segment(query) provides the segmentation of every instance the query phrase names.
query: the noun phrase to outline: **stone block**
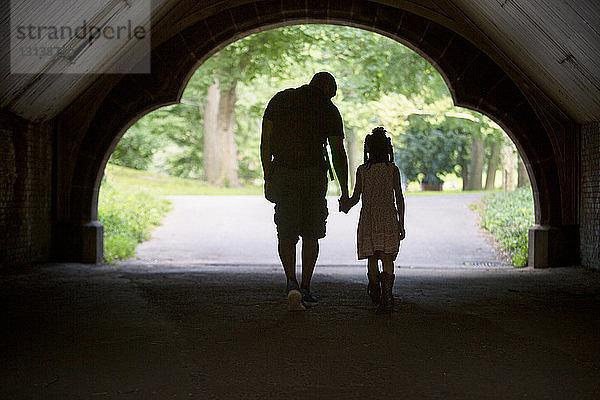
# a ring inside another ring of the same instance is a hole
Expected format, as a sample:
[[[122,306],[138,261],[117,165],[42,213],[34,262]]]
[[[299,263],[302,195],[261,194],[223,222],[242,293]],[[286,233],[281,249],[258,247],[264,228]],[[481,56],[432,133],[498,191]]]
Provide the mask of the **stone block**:
[[[575,265],[579,264],[579,253],[578,249],[579,235],[579,226],[575,225],[560,226],[540,225],[534,225],[529,231],[529,266],[536,268],[563,267]]]

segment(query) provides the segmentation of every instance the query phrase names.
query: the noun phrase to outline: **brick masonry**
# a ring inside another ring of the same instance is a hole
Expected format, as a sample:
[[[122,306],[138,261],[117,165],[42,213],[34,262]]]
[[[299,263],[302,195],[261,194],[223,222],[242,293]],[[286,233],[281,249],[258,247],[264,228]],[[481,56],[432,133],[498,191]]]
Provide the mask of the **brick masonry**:
[[[51,196],[52,174],[52,123],[32,124],[6,113],[0,113],[0,148],[2,152],[0,159],[0,267],[30,264],[49,260],[51,249]]]
[[[582,129],[582,145],[581,160],[582,170],[581,201],[580,250],[582,264],[587,267],[600,269],[600,122],[585,124]]]

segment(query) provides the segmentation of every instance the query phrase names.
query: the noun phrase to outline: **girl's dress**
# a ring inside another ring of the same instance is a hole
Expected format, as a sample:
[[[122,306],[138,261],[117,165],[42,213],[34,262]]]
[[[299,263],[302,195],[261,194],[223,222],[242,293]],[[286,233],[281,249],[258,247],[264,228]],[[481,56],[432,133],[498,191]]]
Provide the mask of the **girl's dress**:
[[[364,164],[358,167],[357,175],[362,178],[362,205],[358,227],[357,238],[358,259],[365,259],[379,251],[391,255],[394,260],[398,253],[400,244],[399,235],[398,217],[395,205],[394,186],[394,179],[398,179],[399,170],[393,163],[374,163],[370,167]]]

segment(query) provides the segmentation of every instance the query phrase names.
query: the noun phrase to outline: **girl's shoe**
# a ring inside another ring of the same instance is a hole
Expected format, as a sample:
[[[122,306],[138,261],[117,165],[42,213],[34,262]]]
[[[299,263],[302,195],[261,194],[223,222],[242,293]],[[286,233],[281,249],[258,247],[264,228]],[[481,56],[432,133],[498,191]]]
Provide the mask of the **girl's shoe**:
[[[374,280],[368,273],[367,275],[369,282],[368,281],[367,291],[374,305],[377,306],[381,303],[381,293],[380,278],[381,274],[379,272]]]
[[[376,311],[377,314],[387,314],[393,312],[394,303],[394,299],[392,291],[393,286],[394,282],[395,276],[394,274],[389,274],[382,272],[380,276],[381,282],[381,302],[378,307]]]

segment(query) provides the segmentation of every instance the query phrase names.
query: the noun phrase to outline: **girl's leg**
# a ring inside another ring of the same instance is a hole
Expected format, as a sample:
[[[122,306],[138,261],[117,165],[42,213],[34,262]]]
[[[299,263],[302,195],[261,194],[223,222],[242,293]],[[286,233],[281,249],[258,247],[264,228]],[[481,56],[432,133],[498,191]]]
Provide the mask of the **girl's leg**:
[[[383,271],[388,274],[394,274],[394,260],[393,260],[391,255],[383,253],[382,255],[381,253],[381,258],[383,267]]]
[[[378,258],[376,255],[374,255],[367,258],[367,262],[368,276],[373,278],[379,275]]]
[[[381,301],[377,309],[377,313],[389,313],[393,311],[394,303],[394,298],[392,292],[395,277],[394,272],[394,268],[392,256],[387,254],[383,254],[381,255],[384,272],[381,275]]]
[[[375,255],[368,257],[367,267],[368,269],[367,275],[368,277],[368,285],[367,290],[370,297],[374,305],[378,306],[380,302],[381,298],[380,275],[378,265],[378,257]]]

